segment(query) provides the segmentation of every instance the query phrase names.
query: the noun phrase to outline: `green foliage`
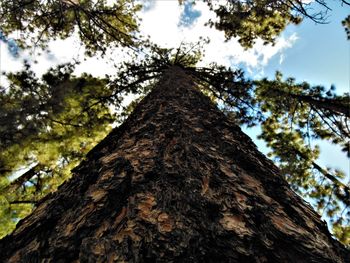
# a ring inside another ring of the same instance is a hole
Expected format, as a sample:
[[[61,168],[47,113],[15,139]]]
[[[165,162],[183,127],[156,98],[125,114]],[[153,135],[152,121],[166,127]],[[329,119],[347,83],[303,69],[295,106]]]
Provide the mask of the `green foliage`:
[[[64,65],[51,70],[43,76],[41,81],[37,79],[28,66],[26,70],[15,74],[8,74],[9,87],[1,89],[0,96],[1,114],[0,118],[1,124],[0,134],[2,139],[0,145],[2,151],[1,160],[7,157],[6,166],[1,167],[2,171],[12,170],[18,167],[18,160],[14,157],[20,148],[23,155],[19,157],[30,163],[38,161],[48,162],[50,158],[48,152],[57,152],[66,153],[62,142],[67,140],[67,145],[80,145],[80,140],[75,141],[82,136],[91,137],[95,130],[99,130],[99,125],[112,122],[114,118],[110,112],[107,103],[112,91],[106,87],[107,80],[100,80],[87,75],[77,78],[71,77],[72,65]],[[33,149],[31,145],[33,141],[43,146],[39,146],[33,158]],[[55,141],[52,147],[48,147],[47,141]],[[73,154],[68,151],[68,155]],[[31,149],[26,150],[27,146]]]
[[[29,204],[10,204],[4,196],[0,196],[0,237],[2,237],[9,233],[10,231],[14,229],[16,225],[20,218],[24,218],[26,216],[32,211],[33,205]]]
[[[282,75],[278,72],[275,80],[271,81],[265,79],[255,82],[256,86],[256,99],[263,112],[273,112],[275,117],[288,116],[289,120],[289,125],[300,133],[303,138],[316,139],[325,139],[341,146],[345,152],[349,154],[350,132],[349,128],[350,108],[350,101],[349,94],[345,94],[341,96],[336,95],[334,91],[335,87],[333,86],[328,90],[321,86],[311,86],[307,83],[296,84],[292,77],[282,82]]]
[[[289,3],[293,2],[269,0],[257,1],[241,1],[237,0],[233,1],[227,1],[225,5],[219,4],[215,1],[210,0],[206,0],[211,9],[215,12],[219,20],[215,21],[209,20],[208,25],[213,26],[217,29],[225,32],[226,39],[230,39],[234,37],[238,37],[240,44],[245,47],[248,48],[252,47],[257,38],[261,38],[265,44],[270,43],[275,43],[276,38],[285,28],[289,23],[297,24],[301,22],[301,17],[292,13],[293,9]]]
[[[115,114],[111,112],[110,105],[118,106],[122,100],[108,85],[109,79],[99,79],[86,75],[75,77],[71,75],[73,69],[72,65],[68,64],[49,70],[39,81],[28,65],[25,71],[7,75],[10,85],[6,88],[1,88],[0,97],[0,135],[1,139],[0,146],[0,166],[2,185],[0,189],[2,219],[8,223],[0,224],[2,228],[12,226],[18,217],[27,213],[30,209],[41,197],[54,190],[65,180],[70,177],[70,171],[98,141],[105,137],[111,129],[111,124],[118,120]],[[13,172],[24,167],[33,167],[27,172],[19,171],[17,175]],[[30,176],[24,180],[19,180],[30,172]],[[9,179],[15,176],[20,176],[14,181]]]
[[[131,46],[135,45],[135,32],[137,28],[135,13],[140,10],[141,6],[135,4],[129,0],[122,0],[114,1],[113,5],[108,5],[106,0],[99,0],[95,1],[85,0],[36,1],[20,0],[13,1],[7,0],[0,1],[0,29],[6,36],[14,32],[21,33],[16,39],[17,44],[24,48],[36,46],[46,47],[47,42],[54,39],[64,39],[72,35],[77,28],[81,42],[87,47],[86,51],[87,55],[92,55],[97,51],[105,52],[107,47],[114,45]]]

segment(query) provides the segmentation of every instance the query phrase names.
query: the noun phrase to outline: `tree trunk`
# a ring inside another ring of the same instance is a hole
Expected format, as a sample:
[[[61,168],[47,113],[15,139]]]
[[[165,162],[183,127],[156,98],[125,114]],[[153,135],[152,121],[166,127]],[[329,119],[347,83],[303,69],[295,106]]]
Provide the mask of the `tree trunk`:
[[[73,172],[73,178],[59,187],[57,192],[44,198],[32,214],[20,222],[13,233],[0,241],[0,262],[245,262],[350,262],[348,251],[331,237],[324,222],[306,203],[291,190],[273,163],[263,156],[249,138],[230,120],[213,105],[208,98],[195,89],[192,80],[180,68],[172,67],[164,73],[163,78],[150,94],[138,105],[127,121],[109,135],[89,153],[87,157]]]

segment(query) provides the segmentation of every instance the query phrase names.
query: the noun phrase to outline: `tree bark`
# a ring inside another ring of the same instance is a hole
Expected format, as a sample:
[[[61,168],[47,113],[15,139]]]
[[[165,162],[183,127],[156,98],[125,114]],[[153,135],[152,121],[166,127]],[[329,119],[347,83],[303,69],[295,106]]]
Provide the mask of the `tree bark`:
[[[212,104],[208,98],[195,89],[195,85],[189,76],[177,66],[167,70],[156,87],[137,107],[124,124],[114,130],[88,154],[86,159],[74,171],[74,177],[60,187],[57,192],[44,198],[32,214],[20,222],[14,232],[0,241],[0,262],[319,262],[350,262],[348,252],[340,243],[333,239],[317,213],[289,188],[276,166],[259,152],[249,138],[230,120]]]

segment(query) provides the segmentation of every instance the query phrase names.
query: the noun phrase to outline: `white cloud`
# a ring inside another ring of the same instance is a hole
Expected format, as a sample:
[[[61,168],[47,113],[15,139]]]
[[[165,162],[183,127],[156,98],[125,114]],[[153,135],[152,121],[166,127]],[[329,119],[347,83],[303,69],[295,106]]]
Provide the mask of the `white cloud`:
[[[30,63],[34,72],[39,76],[45,73],[49,68],[54,67],[60,64],[71,62],[75,60],[81,62],[76,68],[74,74],[79,75],[84,72],[97,76],[102,77],[107,74],[112,75],[115,73],[115,69],[113,65],[127,59],[127,53],[121,48],[110,50],[107,56],[103,58],[100,56],[90,57],[86,58],[84,54],[85,50],[83,46],[81,45],[77,36],[74,35],[64,40],[59,40],[51,41],[48,46],[49,52],[43,52],[38,49],[22,51],[20,49],[17,57],[13,57],[9,52],[6,43],[0,42],[0,72],[15,72],[23,70],[23,61],[26,60]],[[4,78],[0,76],[0,84],[6,84]]]
[[[183,8],[177,1],[155,1],[154,5],[152,9],[146,9],[141,15],[142,21],[140,24],[141,33],[145,35],[149,35],[154,42],[162,46],[167,47],[171,47],[175,46],[181,42],[181,36],[182,34],[181,29],[178,28],[178,24]]]
[[[24,50],[18,50],[18,56],[15,57],[10,54],[6,46],[2,41],[0,44],[1,49],[0,52],[0,58],[1,72],[14,72],[19,71],[23,69],[23,64],[24,60],[28,61],[32,65],[32,69],[39,75],[46,73],[47,69],[59,63],[64,63],[70,61],[72,57],[71,57],[69,53],[72,49],[71,43],[68,41],[57,41],[50,43],[50,50],[54,51],[51,53],[44,52],[40,52],[37,50],[31,50],[31,54],[29,50],[22,51]]]
[[[284,54],[281,54],[279,60],[279,64],[281,65],[284,61],[285,58]]]
[[[273,57],[278,54],[282,55],[284,50],[291,47],[297,39],[297,35],[283,36],[279,37],[275,45],[263,45],[263,40],[257,40],[253,48],[246,50],[240,46],[236,38],[225,42],[224,33],[204,25],[209,19],[216,19],[215,14],[209,10],[206,4],[201,2],[196,2],[195,9],[200,11],[202,15],[189,27],[177,27],[183,10],[183,6],[179,6],[177,1],[155,1],[154,7],[149,10],[145,10],[142,14],[141,32],[145,35],[149,35],[152,41],[165,47],[170,47],[177,48],[182,41],[187,42],[194,42],[198,41],[200,37],[208,37],[211,42],[206,46],[205,55],[201,65],[206,65],[212,62],[228,66],[236,66],[243,64],[250,70],[261,70],[269,61]]]
[[[15,71],[21,68],[22,64],[19,58],[16,58],[9,52],[7,44],[2,41],[0,41],[0,71],[10,71],[15,70]]]

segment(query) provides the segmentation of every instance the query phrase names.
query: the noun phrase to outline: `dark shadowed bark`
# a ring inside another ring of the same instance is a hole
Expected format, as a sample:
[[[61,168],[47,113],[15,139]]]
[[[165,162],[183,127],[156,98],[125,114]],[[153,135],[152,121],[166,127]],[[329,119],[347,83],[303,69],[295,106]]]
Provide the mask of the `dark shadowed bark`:
[[[325,224],[311,208],[289,188],[276,167],[258,151],[250,139],[231,121],[212,104],[209,99],[196,90],[192,81],[180,68],[172,67],[164,75],[157,87],[142,101],[124,124],[117,128],[89,153],[86,159],[75,169],[73,178],[61,186],[57,192],[44,198],[32,214],[20,222],[12,234],[0,241],[0,262],[206,262],[350,262],[348,253],[329,233]]]

